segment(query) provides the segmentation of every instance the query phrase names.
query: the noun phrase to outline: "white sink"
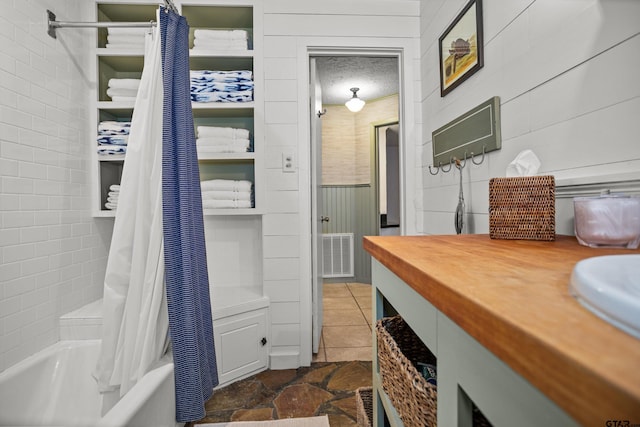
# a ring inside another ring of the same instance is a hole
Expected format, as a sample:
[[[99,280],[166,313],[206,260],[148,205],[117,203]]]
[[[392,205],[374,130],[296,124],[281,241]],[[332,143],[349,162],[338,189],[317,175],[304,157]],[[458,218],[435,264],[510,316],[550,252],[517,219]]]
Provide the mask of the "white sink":
[[[640,339],[640,254],[627,254],[594,257],[583,260],[575,265],[571,276],[569,289],[572,295],[585,307],[609,323]]]

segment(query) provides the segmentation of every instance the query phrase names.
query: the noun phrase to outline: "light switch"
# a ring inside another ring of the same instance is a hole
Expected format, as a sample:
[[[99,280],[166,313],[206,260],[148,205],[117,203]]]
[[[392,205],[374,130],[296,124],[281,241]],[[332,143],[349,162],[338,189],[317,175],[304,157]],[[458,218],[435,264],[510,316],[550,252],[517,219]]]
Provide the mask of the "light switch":
[[[295,172],[296,167],[294,154],[289,152],[284,152],[282,155],[282,168],[283,172]]]

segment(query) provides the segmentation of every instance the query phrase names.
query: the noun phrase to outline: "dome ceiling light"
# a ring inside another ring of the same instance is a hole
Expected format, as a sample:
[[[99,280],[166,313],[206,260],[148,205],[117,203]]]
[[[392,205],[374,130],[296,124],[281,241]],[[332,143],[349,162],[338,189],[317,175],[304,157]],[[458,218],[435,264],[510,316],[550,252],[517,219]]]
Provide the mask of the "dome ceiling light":
[[[356,87],[349,89],[353,92],[353,96],[345,103],[345,105],[350,111],[355,113],[361,111],[365,104],[365,101],[357,97],[357,91],[360,89]]]

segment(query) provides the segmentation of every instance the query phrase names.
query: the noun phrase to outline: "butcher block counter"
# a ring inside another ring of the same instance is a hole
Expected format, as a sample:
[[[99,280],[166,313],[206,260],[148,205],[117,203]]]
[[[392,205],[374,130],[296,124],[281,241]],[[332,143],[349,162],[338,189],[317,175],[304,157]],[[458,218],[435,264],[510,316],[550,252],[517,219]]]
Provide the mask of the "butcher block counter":
[[[556,241],[493,240],[487,235],[445,235],[441,236],[382,236],[364,237],[364,248],[373,256],[374,313],[376,320],[385,315],[383,301],[389,303],[405,320],[438,358],[438,424],[444,427],[470,425],[468,414],[459,408],[473,402],[494,425],[547,425],[624,426],[640,425],[640,341],[602,320],[579,304],[569,293],[568,288],[571,273],[577,261],[594,256],[636,253],[640,250],[612,249],[594,249],[579,245],[573,236],[557,236]],[[374,407],[374,424],[379,425],[382,410],[394,424],[401,424],[380,386],[374,365],[374,396],[382,399]]]

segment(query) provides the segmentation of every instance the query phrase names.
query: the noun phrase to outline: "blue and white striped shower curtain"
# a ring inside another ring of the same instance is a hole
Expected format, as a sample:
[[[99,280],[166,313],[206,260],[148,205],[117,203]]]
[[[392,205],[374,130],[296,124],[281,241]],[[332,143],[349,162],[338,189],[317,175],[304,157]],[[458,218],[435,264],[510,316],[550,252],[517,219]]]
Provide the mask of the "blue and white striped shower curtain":
[[[190,96],[188,35],[189,27],[185,17],[161,8],[160,19],[164,94],[163,117],[163,145],[162,170],[165,276],[169,317],[169,329],[172,342],[176,385],[176,421],[185,422],[201,419],[205,416],[204,405],[218,383],[210,301],[199,173]]]

